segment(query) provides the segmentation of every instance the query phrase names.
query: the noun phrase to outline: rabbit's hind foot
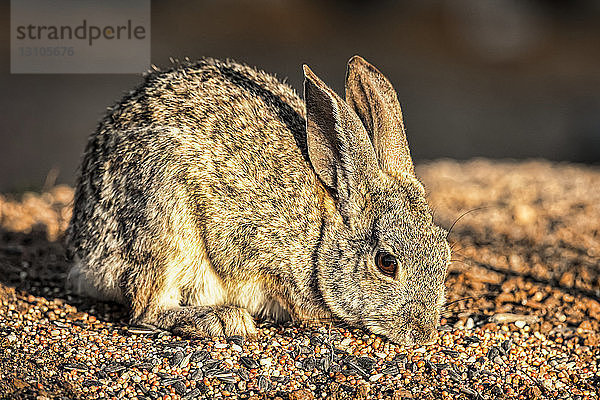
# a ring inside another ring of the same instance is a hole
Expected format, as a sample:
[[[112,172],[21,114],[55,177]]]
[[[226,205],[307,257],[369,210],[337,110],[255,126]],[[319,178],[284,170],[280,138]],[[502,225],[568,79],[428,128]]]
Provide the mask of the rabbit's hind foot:
[[[194,339],[195,338],[240,335],[251,338],[255,336],[257,332],[253,318],[245,308],[235,306],[223,305],[217,306],[190,306],[164,310],[159,313],[153,324],[163,329],[167,329],[180,336]]]

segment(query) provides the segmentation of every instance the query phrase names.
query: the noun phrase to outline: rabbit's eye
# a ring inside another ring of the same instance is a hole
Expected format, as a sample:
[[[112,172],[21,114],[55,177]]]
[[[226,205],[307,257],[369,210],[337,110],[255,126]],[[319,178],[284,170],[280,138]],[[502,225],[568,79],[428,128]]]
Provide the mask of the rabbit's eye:
[[[396,257],[389,253],[383,251],[379,251],[376,255],[375,259],[377,267],[382,273],[391,277],[395,277],[398,266],[397,262]]]

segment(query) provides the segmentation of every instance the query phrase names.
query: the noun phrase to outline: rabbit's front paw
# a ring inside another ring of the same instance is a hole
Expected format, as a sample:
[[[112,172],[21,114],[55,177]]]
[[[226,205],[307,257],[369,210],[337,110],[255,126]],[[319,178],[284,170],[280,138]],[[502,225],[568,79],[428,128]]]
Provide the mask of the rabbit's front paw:
[[[171,310],[166,310],[159,316],[160,325],[169,325],[173,333],[190,338],[241,335],[247,337],[254,337],[256,334],[256,329],[254,321],[252,317],[245,308],[224,305],[226,306],[209,306],[187,307]]]

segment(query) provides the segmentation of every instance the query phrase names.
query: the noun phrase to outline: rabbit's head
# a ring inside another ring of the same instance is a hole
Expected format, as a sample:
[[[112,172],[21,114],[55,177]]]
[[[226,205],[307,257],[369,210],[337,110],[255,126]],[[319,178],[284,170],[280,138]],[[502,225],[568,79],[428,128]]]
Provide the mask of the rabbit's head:
[[[309,157],[314,169],[333,199],[332,215],[319,256],[318,284],[321,294],[334,315],[351,324],[363,327],[403,344],[413,344],[429,342],[435,339],[440,310],[444,301],[444,284],[450,253],[445,231],[434,224],[422,184],[416,178],[405,134],[399,102],[391,83],[374,67],[356,55],[349,61],[346,79],[346,101],[342,100],[306,66],[304,86],[307,116],[307,144]]]

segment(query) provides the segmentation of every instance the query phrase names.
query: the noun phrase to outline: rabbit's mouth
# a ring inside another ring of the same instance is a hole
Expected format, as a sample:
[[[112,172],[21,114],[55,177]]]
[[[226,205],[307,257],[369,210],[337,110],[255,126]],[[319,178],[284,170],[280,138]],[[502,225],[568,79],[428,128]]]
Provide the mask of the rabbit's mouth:
[[[391,341],[397,344],[406,346],[421,345],[429,345],[436,342],[438,335],[437,330],[434,326],[429,329],[405,329],[383,332],[379,330],[372,329],[373,332],[381,334],[387,337]]]
[[[418,345],[429,345],[436,341],[438,336],[437,327],[439,319],[438,314],[434,311],[415,314],[415,304],[411,302],[405,304],[399,317],[391,319],[383,318],[381,315],[374,318],[367,318],[365,321],[366,328],[370,330],[371,332],[385,336],[394,343],[407,346]],[[429,314],[429,318],[424,316]]]

